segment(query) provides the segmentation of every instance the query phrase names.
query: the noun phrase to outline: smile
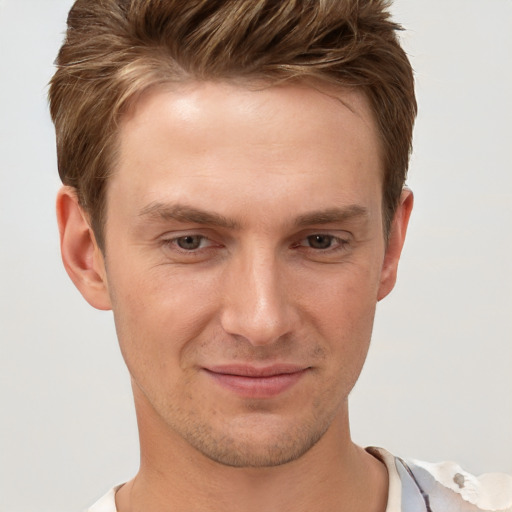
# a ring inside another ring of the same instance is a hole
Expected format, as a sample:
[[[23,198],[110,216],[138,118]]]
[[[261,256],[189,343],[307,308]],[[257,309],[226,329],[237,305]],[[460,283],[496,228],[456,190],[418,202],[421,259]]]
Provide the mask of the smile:
[[[270,398],[279,395],[292,387],[307,373],[310,368],[293,365],[275,365],[259,368],[248,365],[227,365],[204,368],[204,371],[216,382],[221,386],[245,398],[260,398],[258,399]]]

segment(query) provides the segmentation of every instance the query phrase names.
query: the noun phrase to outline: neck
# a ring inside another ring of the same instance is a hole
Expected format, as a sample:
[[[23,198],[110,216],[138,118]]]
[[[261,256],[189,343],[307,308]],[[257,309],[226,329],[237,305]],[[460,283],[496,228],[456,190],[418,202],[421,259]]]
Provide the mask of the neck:
[[[115,496],[118,512],[166,511],[195,512],[199,510],[206,512],[254,512],[264,510],[268,512],[346,512],[356,510],[372,512],[384,512],[387,499],[387,473],[383,464],[353,443],[350,438],[347,407],[340,411],[320,441],[301,457],[291,462],[274,467],[254,468],[236,468],[223,465],[213,461],[201,454],[175,433],[157,422],[147,421],[148,415],[137,407],[141,447],[141,465],[137,476],[121,488]]]

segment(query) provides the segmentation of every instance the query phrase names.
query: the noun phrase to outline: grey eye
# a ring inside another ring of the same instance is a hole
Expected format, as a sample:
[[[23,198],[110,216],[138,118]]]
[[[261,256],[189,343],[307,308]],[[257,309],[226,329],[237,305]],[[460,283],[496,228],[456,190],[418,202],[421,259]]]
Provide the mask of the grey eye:
[[[312,235],[307,237],[308,243],[310,247],[317,249],[327,249],[331,246],[333,241],[333,237],[329,235],[324,235],[321,234],[317,235]]]
[[[176,243],[181,249],[188,250],[195,250],[199,248],[203,239],[203,237],[199,235],[187,235],[176,239]]]

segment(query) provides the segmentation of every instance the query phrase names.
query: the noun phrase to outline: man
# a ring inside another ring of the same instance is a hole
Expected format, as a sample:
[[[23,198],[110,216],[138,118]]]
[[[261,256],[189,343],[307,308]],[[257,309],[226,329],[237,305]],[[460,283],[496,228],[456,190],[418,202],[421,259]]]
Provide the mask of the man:
[[[235,510],[346,511],[512,510],[512,480],[502,474],[480,481],[454,465],[410,464],[381,449],[362,449],[351,442],[347,398],[361,371],[368,350],[376,304],[392,290],[413,201],[411,192],[404,187],[416,108],[411,67],[398,41],[384,1],[126,0],[78,0],[69,14],[67,36],[50,89],[51,112],[56,126],[60,177],[64,182],[57,203],[63,261],[70,277],[92,307],[113,310],[121,350],[131,375],[140,434],[141,468],[133,480],[112,490],[91,511]]]

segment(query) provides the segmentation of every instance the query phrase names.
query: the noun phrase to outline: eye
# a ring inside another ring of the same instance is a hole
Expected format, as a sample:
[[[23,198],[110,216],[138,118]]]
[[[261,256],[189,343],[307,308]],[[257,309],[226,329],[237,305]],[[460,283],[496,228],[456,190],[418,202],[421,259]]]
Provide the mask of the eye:
[[[204,244],[206,240],[205,236],[197,235],[187,235],[178,238],[174,240],[175,244],[181,249],[188,251],[192,251],[201,248]]]
[[[324,258],[332,258],[344,255],[350,250],[350,238],[342,238],[333,234],[319,233],[314,233],[312,234],[307,234],[292,246],[299,250],[309,257],[315,258],[319,257]]]
[[[222,255],[222,250],[225,246],[220,242],[218,238],[211,238],[207,235],[194,232],[185,232],[181,231],[168,233],[159,240],[159,245],[163,251],[166,261],[177,263],[195,263],[212,260]]]
[[[323,250],[331,248],[336,241],[339,241],[335,237],[331,235],[319,234],[314,234],[316,235],[311,235],[306,238],[307,243],[311,248]]]

